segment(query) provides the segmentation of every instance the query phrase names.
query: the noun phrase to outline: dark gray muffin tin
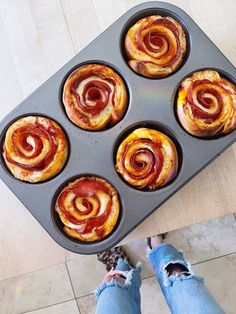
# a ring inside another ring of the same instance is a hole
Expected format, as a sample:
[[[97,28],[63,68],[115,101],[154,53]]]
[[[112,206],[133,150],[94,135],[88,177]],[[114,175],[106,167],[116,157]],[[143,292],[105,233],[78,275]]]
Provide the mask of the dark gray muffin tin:
[[[47,182],[32,184],[19,181],[12,176],[6,167],[1,156],[0,177],[58,244],[71,251],[84,254],[92,254],[114,246],[185,184],[219,155],[236,140],[236,131],[226,136],[207,140],[194,137],[185,132],[176,119],[174,111],[174,105],[178,88],[183,79],[196,71],[203,69],[215,69],[223,76],[232,82],[236,83],[236,70],[233,66],[186,13],[178,7],[162,2],[149,2],[136,6],[128,11],[104,32],[71,60],[39,88],[4,118],[0,125],[1,147],[3,143],[6,129],[15,120],[22,116],[29,115],[40,115],[48,117],[59,123],[66,132],[70,146],[69,158],[63,170],[55,177]],[[85,63],[100,63],[109,66],[118,72],[125,81],[129,95],[129,106],[124,118],[115,127],[99,132],[90,132],[80,129],[71,122],[65,113],[61,99],[62,85],[65,79],[74,68]],[[63,233],[62,224],[54,209],[55,200],[59,190],[76,177],[89,174],[104,178],[114,186],[119,194],[122,208],[117,226],[109,236],[101,241],[92,243],[84,243],[68,237]],[[149,79],[138,75],[131,70],[126,61],[123,49],[124,37],[129,28],[141,18],[155,14],[174,17],[184,27],[188,40],[188,51],[185,62],[175,73],[168,77],[160,79]],[[115,170],[115,157],[117,147],[124,137],[134,129],[143,126],[157,129],[169,135],[174,141],[177,147],[180,160],[179,173],[175,180],[168,185],[158,190],[150,192],[137,190],[128,185]]]

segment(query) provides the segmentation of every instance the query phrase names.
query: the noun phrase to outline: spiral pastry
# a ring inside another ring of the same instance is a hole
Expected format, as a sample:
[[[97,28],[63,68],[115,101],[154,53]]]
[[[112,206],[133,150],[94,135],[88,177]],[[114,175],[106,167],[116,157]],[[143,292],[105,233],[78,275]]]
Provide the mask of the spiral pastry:
[[[172,180],[176,176],[178,168],[178,158],[177,151],[174,144],[170,138],[164,134],[158,131],[146,128],[139,128],[132,132],[119,146],[116,157],[116,169],[127,182],[133,186],[140,189],[144,188],[152,190],[156,189],[165,185]]]
[[[89,242],[100,240],[107,236],[114,228],[118,219],[120,208],[117,192],[114,187],[104,180],[96,177],[81,177],[68,185],[61,191],[56,201],[55,209],[64,225],[63,231],[71,237],[76,238],[82,241]]]
[[[63,91],[63,102],[69,119],[78,126],[86,130],[94,131],[106,128],[111,127],[121,120],[127,108],[127,92],[123,81],[119,75],[110,68],[99,64],[88,64],[90,65],[85,65],[78,68],[70,74],[65,83]]]
[[[62,169],[66,161],[68,154],[68,143],[65,135],[60,126],[55,122],[45,117],[33,116],[27,116],[15,121],[7,130],[3,147],[3,157],[8,168],[17,179],[34,183],[37,182],[44,181],[53,177]]]
[[[178,92],[177,105],[176,111],[180,122],[186,131],[195,136],[202,137],[206,137],[219,136],[227,134],[236,128],[236,86],[220,76],[218,72],[210,70],[195,72],[192,76],[183,81]]]
[[[182,63],[185,55],[187,46],[185,33],[181,25],[177,21],[170,17],[163,17],[159,15],[152,15],[154,16],[149,16],[140,20],[131,27],[125,37],[125,51],[128,58],[128,62],[131,68],[137,73],[150,78],[159,78],[168,76],[176,70]]]

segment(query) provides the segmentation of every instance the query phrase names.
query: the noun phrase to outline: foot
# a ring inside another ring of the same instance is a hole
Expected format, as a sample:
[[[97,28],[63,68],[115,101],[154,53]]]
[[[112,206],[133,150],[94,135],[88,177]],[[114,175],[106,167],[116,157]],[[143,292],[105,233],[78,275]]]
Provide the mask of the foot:
[[[119,258],[121,258],[125,261],[126,261],[131,265],[129,261],[129,259],[126,253],[122,247],[117,247],[110,249],[97,254],[98,260],[104,264],[106,265],[106,270],[109,271],[112,269],[115,269],[116,266]]]
[[[165,238],[166,234],[160,234],[162,235],[157,235],[149,237],[146,240],[147,244],[151,250],[152,249],[153,249],[157,247],[162,243],[164,238]]]

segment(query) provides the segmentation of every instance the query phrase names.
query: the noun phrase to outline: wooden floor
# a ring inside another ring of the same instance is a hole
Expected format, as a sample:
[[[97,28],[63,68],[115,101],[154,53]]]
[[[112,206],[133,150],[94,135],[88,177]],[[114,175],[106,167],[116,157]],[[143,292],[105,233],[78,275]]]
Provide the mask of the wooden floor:
[[[125,0],[0,0],[0,37],[1,41],[0,58],[0,118],[2,118],[27,96],[37,88],[71,58],[131,7],[144,1]],[[152,234],[176,229],[188,225],[236,211],[236,166],[236,146],[234,145],[196,178],[187,185],[163,206],[156,213],[133,232],[126,240],[138,239]],[[0,181],[1,204],[0,209],[0,279],[6,278],[35,270],[72,259],[75,255],[64,250],[55,243],[3,183]],[[236,2],[232,0],[212,0],[208,1],[200,0],[193,1],[178,0],[167,1],[179,6],[187,12],[199,25],[234,65],[236,65]]]

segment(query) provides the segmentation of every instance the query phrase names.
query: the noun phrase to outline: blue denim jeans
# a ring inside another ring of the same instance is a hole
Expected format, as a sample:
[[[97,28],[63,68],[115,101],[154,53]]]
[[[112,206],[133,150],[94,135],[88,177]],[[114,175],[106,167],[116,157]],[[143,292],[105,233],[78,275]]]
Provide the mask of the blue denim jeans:
[[[148,250],[147,256],[151,264],[171,312],[174,314],[223,314],[225,313],[204,285],[203,278],[194,275],[191,268],[190,264],[184,260],[182,253],[178,252],[171,244],[162,244],[153,250]],[[139,289],[141,285],[141,278],[140,280],[141,268],[139,264],[133,269],[125,262],[121,259],[119,259],[116,269],[123,270],[126,278],[124,286],[122,285],[113,278],[110,283],[103,283],[95,292],[97,303],[96,314],[141,314],[140,303],[140,293]],[[170,264],[176,264],[181,265],[186,269],[181,274],[175,275],[169,275],[167,269]]]

